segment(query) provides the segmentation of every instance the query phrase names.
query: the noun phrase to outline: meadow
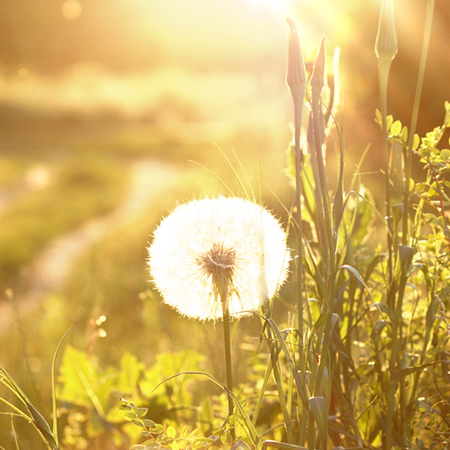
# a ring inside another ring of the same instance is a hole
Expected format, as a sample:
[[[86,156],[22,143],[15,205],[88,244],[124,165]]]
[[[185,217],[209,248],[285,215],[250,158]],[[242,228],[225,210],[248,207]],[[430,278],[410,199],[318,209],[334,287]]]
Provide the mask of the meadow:
[[[1,74],[0,175],[0,365],[0,449],[203,449],[210,448],[275,449],[438,449],[450,446],[448,384],[449,378],[448,193],[450,94],[438,72],[449,65],[430,36],[441,27],[449,8],[429,0],[421,18],[423,34],[415,38],[414,84],[399,78],[411,69],[394,65],[402,56],[402,21],[394,21],[391,1],[383,1],[366,20],[372,28],[371,43],[362,38],[358,55],[365,54],[378,73],[367,78],[362,59],[355,63],[355,45],[348,37],[339,54],[316,34],[314,44],[299,44],[294,21],[275,29],[284,49],[257,53],[251,67],[245,54],[231,61],[234,47],[223,55],[229,66],[204,69],[221,61],[215,56],[208,62],[197,56],[192,67],[181,67],[189,58],[179,50],[180,65],[116,74],[94,65],[80,65],[54,80],[40,73]],[[222,334],[228,320],[199,321],[188,319],[166,305],[151,281],[146,262],[154,229],[178,204],[217,195],[242,198],[267,207],[286,229],[290,251],[289,280],[252,316],[231,321],[231,348]],[[434,79],[424,76],[429,63]],[[297,29],[302,41],[302,18]],[[266,37],[259,46],[270,46]]]

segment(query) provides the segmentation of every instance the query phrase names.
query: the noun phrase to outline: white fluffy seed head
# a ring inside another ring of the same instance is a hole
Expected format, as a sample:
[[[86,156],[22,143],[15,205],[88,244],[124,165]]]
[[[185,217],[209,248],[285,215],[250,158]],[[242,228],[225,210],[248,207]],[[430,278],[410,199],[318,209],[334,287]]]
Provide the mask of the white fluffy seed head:
[[[270,212],[259,205],[243,199],[219,197],[193,201],[179,206],[167,217],[163,220],[155,232],[153,241],[148,249],[148,263],[151,276],[165,303],[173,307],[185,316],[201,320],[216,320],[222,317],[222,307],[220,303],[225,291],[228,309],[232,317],[241,317],[250,314],[264,304],[276,293],[287,277],[290,256],[286,244],[286,235],[280,224]]]

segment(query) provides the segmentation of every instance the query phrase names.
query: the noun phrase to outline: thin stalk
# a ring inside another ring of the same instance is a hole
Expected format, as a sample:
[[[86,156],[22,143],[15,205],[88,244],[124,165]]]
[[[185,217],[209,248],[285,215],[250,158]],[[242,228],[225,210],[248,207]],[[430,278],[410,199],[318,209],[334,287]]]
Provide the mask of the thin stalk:
[[[410,201],[410,184],[414,137],[416,129],[418,117],[424,77],[427,58],[432,27],[433,17],[434,12],[435,0],[427,0],[427,7],[424,33],[419,70],[414,100],[413,112],[411,122],[406,155],[405,169],[404,202],[403,225],[403,232],[402,241],[403,245],[408,245],[409,231],[409,215],[408,213]]]
[[[379,23],[375,47],[375,52],[378,59],[379,73],[380,105],[382,121],[383,135],[383,145],[385,180],[385,212],[387,224],[387,244],[388,250],[387,273],[387,298],[388,306],[392,298],[391,311],[395,311],[395,287],[393,283],[393,260],[394,256],[393,245],[393,231],[391,213],[391,197],[390,192],[391,186],[390,155],[388,139],[387,118],[387,92],[389,75],[391,64],[398,50],[394,17],[393,0],[383,0],[381,8]],[[395,408],[395,395],[398,385],[390,382],[388,387],[385,444],[386,450],[390,450],[392,446],[393,436],[393,424]],[[397,328],[395,323],[392,324],[391,343],[390,375],[393,376],[396,364]]]
[[[273,340],[269,328],[268,332],[268,336],[270,349],[270,353],[272,365],[275,384],[278,392],[278,396],[282,413],[284,418],[285,423],[285,427],[287,434],[288,442],[292,444],[294,443],[291,421],[283,391],[280,368],[279,365],[278,356],[279,352],[275,343]]]
[[[296,219],[298,226],[297,253],[297,264],[296,268],[297,282],[297,317],[298,339],[299,343],[298,347],[299,351],[298,355],[301,383],[305,384],[306,369],[303,340],[304,340],[303,297],[303,254],[302,205],[302,179],[303,157],[300,142],[303,107],[307,79],[306,78],[306,71],[301,49],[299,36],[295,22],[292,18],[286,17],[286,21],[290,27],[288,61],[287,82],[293,99],[294,109],[294,147],[295,165],[296,199],[295,203],[296,209]],[[304,445],[307,425],[306,414],[302,414],[300,426],[300,445]]]
[[[234,412],[234,405],[232,396],[233,388],[232,376],[231,353],[230,323],[230,317],[228,305],[227,293],[221,294],[221,299],[223,314],[224,339],[225,349],[226,376],[227,382],[227,387],[229,391],[228,398],[228,411],[229,417],[233,416]],[[235,438],[235,430],[233,425],[230,431],[233,442]]]
[[[398,48],[397,43],[393,4],[393,0],[383,0],[381,9],[378,29],[375,47],[375,52],[378,58],[379,74],[380,100],[380,106],[382,118],[383,136],[384,169],[385,171],[385,189],[386,203],[385,207],[387,224],[388,222],[387,235],[388,257],[388,286],[390,286],[392,280],[393,266],[392,232],[390,188],[391,181],[389,161],[388,131],[387,128],[387,93],[389,73],[391,64],[397,53]]]
[[[323,202],[323,211],[321,211],[325,219],[325,224],[326,246],[328,253],[324,252],[324,256],[329,260],[326,268],[327,288],[326,297],[324,300],[327,316],[322,343],[320,348],[321,362],[318,369],[314,387],[314,395],[319,396],[325,395],[328,403],[330,398],[329,389],[325,389],[322,385],[325,365],[330,364],[331,360],[328,353],[332,330],[332,317],[336,292],[336,247],[335,234],[332,221],[332,215],[325,170],[325,165],[322,152],[323,139],[324,135],[323,130],[323,119],[321,111],[321,93],[324,86],[325,60],[324,38],[322,38],[321,45],[314,67],[311,82],[312,112],[315,150],[317,162],[321,194]],[[329,367],[330,374],[333,368]],[[326,438],[323,444],[326,445]]]
[[[385,182],[385,216],[387,223],[387,230],[388,266],[387,270],[388,278],[388,282],[387,284],[389,287],[392,281],[393,269],[393,252],[392,231],[390,186],[391,182],[390,166],[389,162],[390,158],[389,144],[388,142],[389,134],[387,128],[387,92],[388,80],[391,62],[380,58],[379,69],[380,101],[381,117],[382,115],[384,168]]]

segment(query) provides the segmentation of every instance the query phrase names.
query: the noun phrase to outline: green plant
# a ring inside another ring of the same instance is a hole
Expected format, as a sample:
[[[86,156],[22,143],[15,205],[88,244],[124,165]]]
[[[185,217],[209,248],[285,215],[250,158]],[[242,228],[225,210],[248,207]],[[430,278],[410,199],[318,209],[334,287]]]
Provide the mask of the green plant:
[[[69,329],[60,341],[54,354],[52,366],[52,395],[53,425],[52,429],[41,414],[31,402],[23,391],[14,380],[2,366],[0,366],[0,383],[4,385],[25,407],[25,411],[12,403],[5,398],[0,397],[0,401],[7,405],[15,412],[15,416],[20,417],[24,419],[33,426],[49,450],[60,450],[58,431],[55,384],[56,360],[59,349],[64,339],[71,329]],[[13,426],[12,418],[11,414],[11,421]]]

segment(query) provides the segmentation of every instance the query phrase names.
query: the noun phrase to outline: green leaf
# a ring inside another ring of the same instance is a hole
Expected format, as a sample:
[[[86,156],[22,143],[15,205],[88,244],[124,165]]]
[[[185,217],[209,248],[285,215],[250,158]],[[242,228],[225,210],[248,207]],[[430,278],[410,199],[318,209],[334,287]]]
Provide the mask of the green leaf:
[[[136,400],[140,398],[138,384],[145,370],[145,364],[139,361],[135,355],[125,352],[122,357],[120,363],[120,370],[117,375],[116,382],[116,389],[121,392],[130,393],[132,398]]]
[[[176,434],[176,431],[174,427],[170,426],[167,429],[166,433],[168,437],[173,438],[175,438]]]
[[[381,110],[376,109],[375,112],[375,122],[381,126],[382,124],[382,115],[380,111]]]
[[[371,337],[375,344],[375,346],[378,346],[378,343],[382,332],[385,327],[388,326],[388,322],[385,320],[380,320],[374,324],[373,329],[372,327]]]
[[[42,434],[46,441],[51,447],[53,449],[59,449],[51,430],[48,424],[44,418],[34,406],[19,386],[1,365],[0,367],[0,382],[6,386],[16,397],[24,403],[32,419],[34,425]],[[0,400],[9,405],[18,412],[21,416],[25,417],[27,415],[4,399],[0,397]]]
[[[164,432],[164,426],[161,424],[155,424],[154,426],[149,428],[149,432],[152,434],[154,434],[158,435]]]
[[[390,115],[386,117],[386,123],[387,129],[390,129],[393,123],[393,117],[394,116]]]
[[[317,396],[309,398],[309,402],[314,419],[317,425],[319,437],[321,436],[322,442],[327,442],[328,415],[328,413],[326,398]]]
[[[145,416],[147,414],[148,410],[148,408],[143,407],[141,408],[137,408],[136,413],[137,417],[141,418]]]
[[[110,394],[114,383],[113,373],[110,369],[110,377],[100,373],[92,360],[87,357],[87,354],[67,344],[63,357],[62,363],[60,369],[60,390],[59,395],[60,399],[71,402],[77,405],[84,406],[89,408],[93,407],[101,418],[105,418],[105,409],[108,404],[110,398]],[[128,402],[130,407],[135,408],[132,402]]]
[[[408,138],[408,131],[407,127],[402,128],[401,139],[404,144],[407,144]]]
[[[64,340],[67,335],[71,330],[73,326],[72,324],[63,336],[58,344],[53,357],[52,364],[52,373],[51,371],[52,379],[52,402],[53,424],[53,434],[56,446],[59,447],[58,428],[58,424],[57,419],[58,419],[56,399],[56,363],[58,354],[62,344]]]
[[[431,366],[437,365],[445,363],[449,365],[450,361],[446,360],[441,360],[439,361],[434,361],[429,363],[421,364],[403,369],[396,372],[392,377],[390,381],[391,385],[396,383],[401,379],[411,374],[416,372],[420,372],[427,368]]]
[[[401,267],[406,270],[408,269],[411,264],[412,258],[416,250],[412,247],[408,246],[399,245],[398,249],[399,251],[399,258],[401,263]]]
[[[400,133],[402,129],[402,123],[398,120],[397,120],[391,125],[390,129],[391,135],[396,136],[398,136]]]
[[[317,322],[320,316],[321,310],[321,305],[319,301],[313,298],[309,298],[308,301],[309,307],[310,309],[313,322]]]

